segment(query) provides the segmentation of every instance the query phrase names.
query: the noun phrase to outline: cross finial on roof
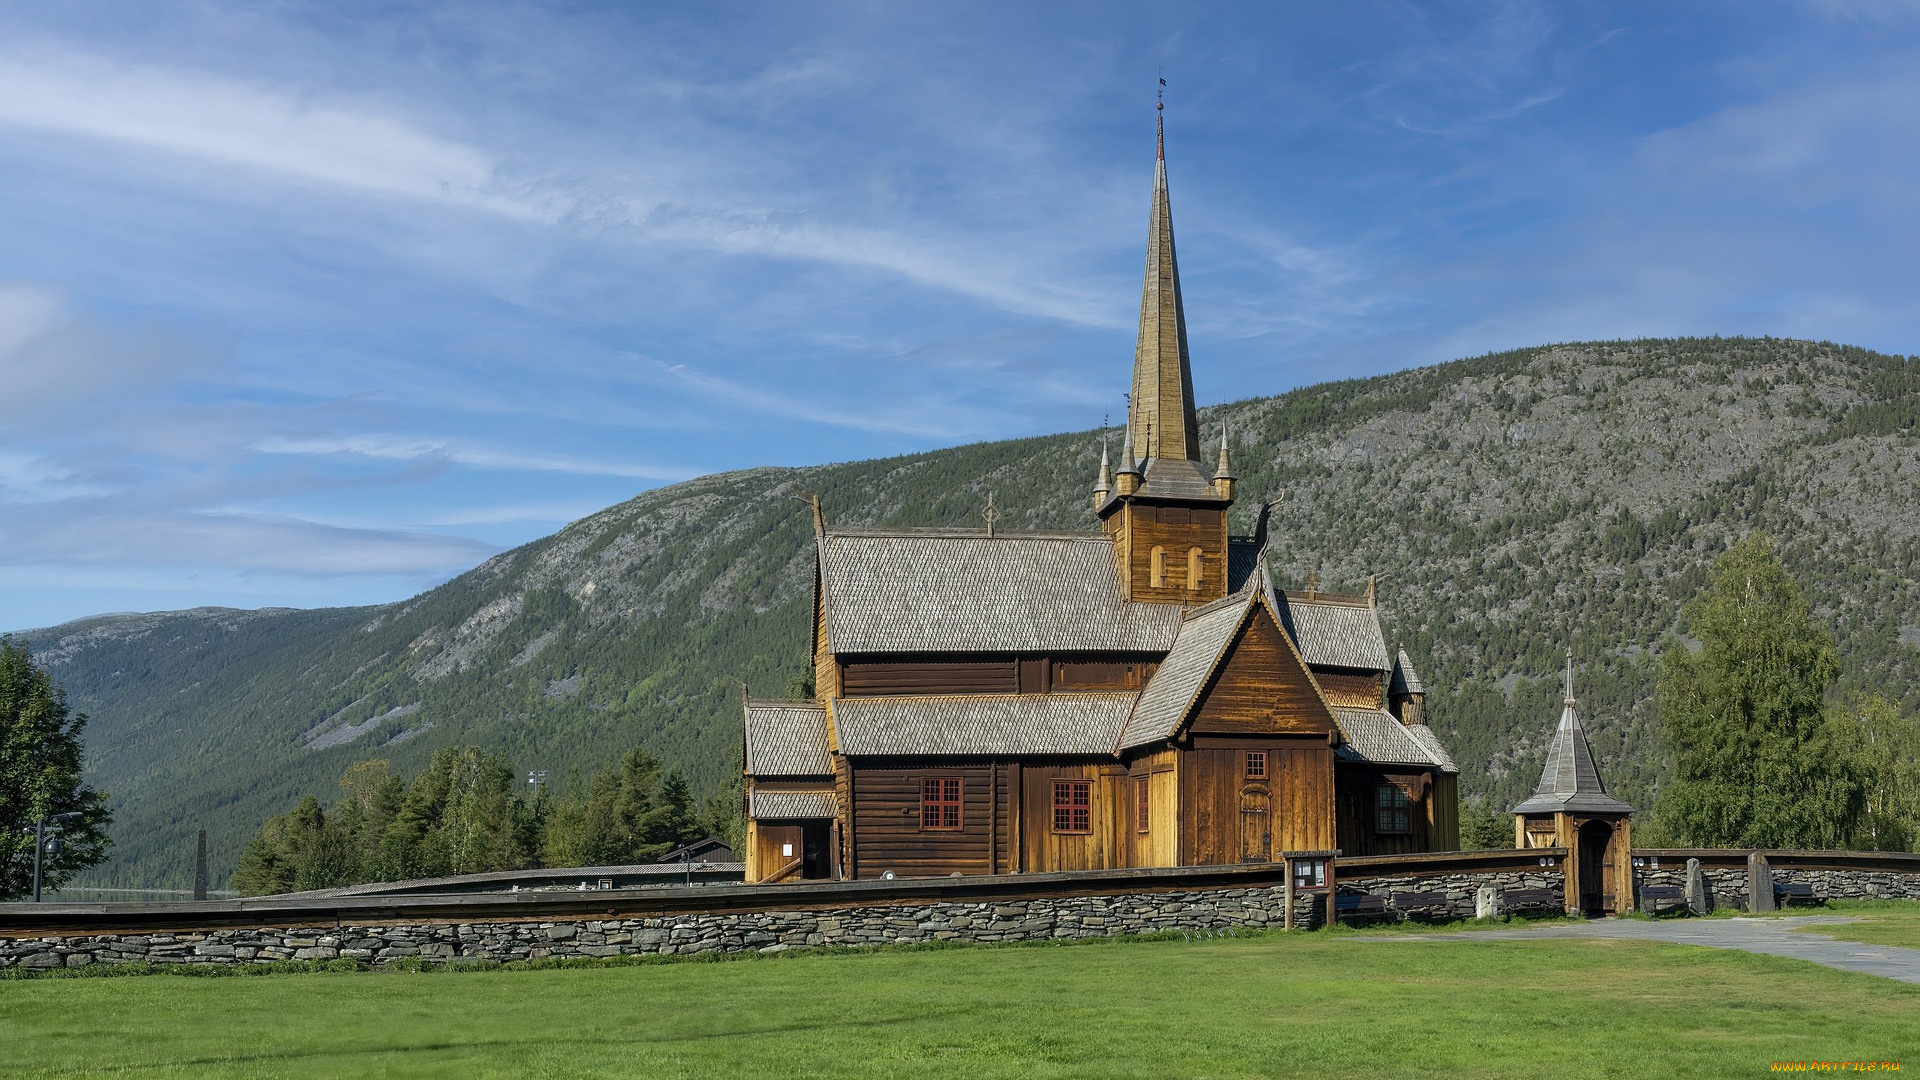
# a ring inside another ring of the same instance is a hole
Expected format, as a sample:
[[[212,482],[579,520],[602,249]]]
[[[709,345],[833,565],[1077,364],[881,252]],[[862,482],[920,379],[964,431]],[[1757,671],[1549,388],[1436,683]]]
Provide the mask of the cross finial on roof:
[[[1573,650],[1569,645],[1565,651],[1565,703],[1570,705],[1575,702],[1573,683]]]
[[[989,492],[987,504],[981,515],[986,523],[986,532],[989,537],[994,536],[996,523],[1002,515],[995,505],[994,492]]]

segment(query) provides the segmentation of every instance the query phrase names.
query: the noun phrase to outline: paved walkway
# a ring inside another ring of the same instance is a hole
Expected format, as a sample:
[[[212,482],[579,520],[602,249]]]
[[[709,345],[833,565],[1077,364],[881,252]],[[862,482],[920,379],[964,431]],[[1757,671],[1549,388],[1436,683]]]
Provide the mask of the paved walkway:
[[[1920,985],[1920,950],[1833,940],[1820,934],[1796,932],[1799,927],[1859,921],[1853,918],[1837,916],[1763,918],[1634,920],[1596,920],[1581,924],[1559,924],[1521,929],[1473,931],[1411,936],[1391,940],[1449,940],[1470,941],[1557,938],[1600,939],[1634,939],[1732,949],[1805,960],[1848,971],[1862,972]]]

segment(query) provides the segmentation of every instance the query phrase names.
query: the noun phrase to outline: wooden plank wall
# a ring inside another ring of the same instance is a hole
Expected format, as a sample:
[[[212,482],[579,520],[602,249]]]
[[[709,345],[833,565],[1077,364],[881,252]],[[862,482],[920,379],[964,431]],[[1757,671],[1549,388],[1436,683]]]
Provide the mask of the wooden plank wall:
[[[1263,605],[1257,606],[1252,619],[1207,687],[1189,729],[1197,733],[1297,733],[1326,735],[1334,730],[1333,718],[1316,695],[1312,678],[1284,642],[1278,627]]]
[[[1429,791],[1426,809],[1428,851],[1455,851],[1460,849],[1459,833],[1458,782],[1457,774],[1435,772]]]
[[[1338,847],[1348,855],[1382,855],[1458,850],[1457,778],[1449,774],[1433,772],[1425,797],[1411,808],[1409,834],[1381,834],[1376,831],[1376,791],[1385,771],[1361,767],[1341,767],[1336,780],[1339,829]],[[1408,768],[1389,772],[1406,773],[1422,771]]]
[[[842,692],[838,668],[827,637],[824,607],[822,603],[819,573],[816,566],[815,587],[814,632],[814,645],[815,697],[821,701],[841,696]]]
[[[876,764],[858,763],[850,770],[853,796],[853,827],[852,862],[856,878],[876,878],[889,869],[901,878],[990,873],[1005,868],[1007,824],[1006,767],[977,762]],[[962,785],[962,827],[958,830],[921,830],[919,814],[922,778],[958,777]]]
[[[1129,851],[1126,865],[1137,867],[1162,867],[1179,865],[1179,822],[1181,818],[1178,769],[1180,761],[1179,753],[1170,748],[1148,754],[1134,761],[1129,770],[1129,782],[1134,787],[1124,795],[1129,800],[1122,827]],[[1149,796],[1149,829],[1144,834],[1138,830],[1137,817],[1138,785],[1147,784]]]
[[[840,666],[844,696],[991,693],[1013,693],[1021,691],[1018,661],[1013,656],[992,658],[937,657],[926,659],[865,659],[844,661]]]
[[[992,693],[1044,693],[1056,691],[1140,689],[1158,666],[1158,658],[1150,654],[1089,656],[1084,654],[1034,655],[945,653],[901,656],[850,655],[838,658],[838,682],[845,696]]]
[[[1214,508],[1159,506],[1127,503],[1107,520],[1107,531],[1116,538],[1116,556],[1122,560],[1123,583],[1128,599],[1147,602],[1205,602],[1227,595],[1227,537],[1225,512]],[[1199,590],[1188,590],[1187,550],[1198,546],[1202,552],[1202,575]],[[1155,588],[1151,582],[1151,550],[1158,545],[1165,551],[1164,585]]]
[[[1214,746],[1183,752],[1180,765],[1181,861],[1188,865],[1208,865],[1270,860],[1277,852],[1292,850],[1323,850],[1335,847],[1333,758],[1331,747],[1302,740],[1239,740],[1230,748]],[[1263,781],[1246,778],[1246,754],[1250,749],[1267,752],[1269,777]]]

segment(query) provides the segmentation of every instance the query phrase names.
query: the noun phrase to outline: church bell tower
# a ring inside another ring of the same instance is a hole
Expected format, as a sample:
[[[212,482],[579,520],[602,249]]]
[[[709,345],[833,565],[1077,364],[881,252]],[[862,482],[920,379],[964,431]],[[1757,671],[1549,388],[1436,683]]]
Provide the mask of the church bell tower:
[[[1217,465],[1209,475],[1202,462],[1166,175],[1163,119],[1157,123],[1157,153],[1142,299],[1126,434],[1118,469],[1110,473],[1105,453],[1095,491],[1096,510],[1114,546],[1122,596],[1132,602],[1203,603],[1227,595],[1227,510],[1233,500],[1234,483],[1223,425]]]

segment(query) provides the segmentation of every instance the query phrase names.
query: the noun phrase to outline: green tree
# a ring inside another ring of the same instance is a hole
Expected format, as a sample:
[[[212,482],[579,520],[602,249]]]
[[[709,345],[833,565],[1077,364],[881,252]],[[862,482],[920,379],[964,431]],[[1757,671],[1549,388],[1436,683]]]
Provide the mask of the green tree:
[[[1912,851],[1920,835],[1920,718],[1900,711],[1896,703],[1878,693],[1852,698],[1834,717],[1836,741],[1852,762],[1862,782],[1864,800],[1859,835],[1853,846],[1874,850]]]
[[[62,850],[43,859],[42,882],[44,888],[57,888],[78,873],[103,861],[110,842],[105,830],[111,818],[106,795],[93,790],[81,780],[85,715],[69,712],[64,695],[43,669],[34,664],[26,646],[0,635],[0,900],[31,894],[33,874],[33,828],[41,816],[77,812],[81,818],[61,825]]]
[[[1500,813],[1491,799],[1484,799],[1476,803],[1466,803],[1460,809],[1460,843],[1462,850],[1481,850],[1512,849],[1515,839],[1513,815]]]
[[[1752,536],[1734,545],[1715,562],[1710,586],[1684,609],[1687,622],[1700,643],[1697,651],[1677,642],[1663,654],[1656,692],[1660,738],[1672,759],[1673,779],[1660,791],[1654,814],[1660,833],[1685,846],[1826,848],[1842,846],[1853,837],[1863,804],[1860,781],[1829,726],[1825,697],[1840,671],[1831,635],[1813,621],[1798,584],[1784,571],[1765,536]]]

